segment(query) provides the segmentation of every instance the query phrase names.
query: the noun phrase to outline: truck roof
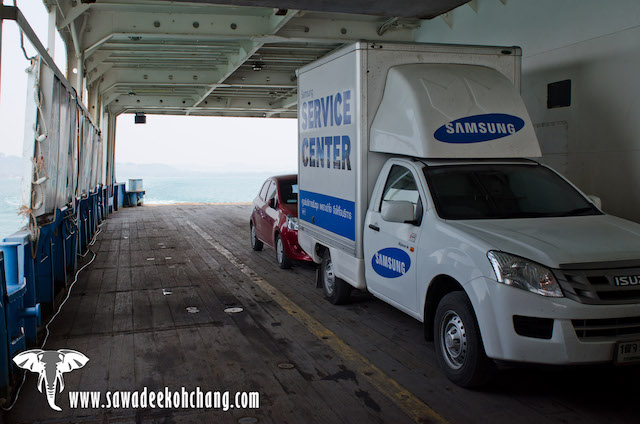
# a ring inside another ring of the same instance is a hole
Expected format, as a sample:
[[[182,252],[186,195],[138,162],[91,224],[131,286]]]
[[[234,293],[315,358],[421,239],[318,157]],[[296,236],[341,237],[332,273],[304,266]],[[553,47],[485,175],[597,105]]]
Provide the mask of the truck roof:
[[[541,156],[539,144],[527,110],[517,90],[508,78],[494,68],[472,64],[429,63],[417,63],[392,66],[388,71],[382,100],[371,125],[370,136],[370,151],[405,155],[422,158],[513,158]]]

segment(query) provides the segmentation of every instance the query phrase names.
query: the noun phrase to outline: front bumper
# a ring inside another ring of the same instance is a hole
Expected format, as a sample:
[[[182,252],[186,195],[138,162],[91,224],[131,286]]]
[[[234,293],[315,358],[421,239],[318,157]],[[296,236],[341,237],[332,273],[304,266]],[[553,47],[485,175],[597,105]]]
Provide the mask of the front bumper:
[[[297,231],[288,229],[285,225],[282,227],[281,234],[286,255],[292,260],[305,261],[313,261],[311,257],[302,249],[298,243]]]
[[[614,305],[587,305],[565,298],[555,298],[545,297],[499,283],[489,278],[482,277],[473,280],[464,286],[474,307],[486,352],[489,357],[503,360],[547,364],[581,364],[613,361],[616,343],[620,341],[640,340],[640,333],[621,336],[613,335],[600,335],[593,337],[585,337],[583,332],[579,338],[573,320],[615,319],[640,317],[640,304]],[[514,315],[528,317],[553,319],[553,329],[550,339],[523,336],[516,333],[514,322]]]

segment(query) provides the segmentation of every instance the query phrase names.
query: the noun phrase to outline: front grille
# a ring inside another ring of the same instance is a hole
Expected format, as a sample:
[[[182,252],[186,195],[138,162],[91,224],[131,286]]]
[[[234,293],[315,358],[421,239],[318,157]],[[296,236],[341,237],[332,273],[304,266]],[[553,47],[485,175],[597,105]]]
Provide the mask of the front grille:
[[[597,319],[571,320],[577,336],[580,340],[599,338],[617,338],[621,336],[636,336],[640,337],[640,317],[627,317],[623,318]]]
[[[566,265],[553,271],[566,297],[587,304],[629,304],[640,303],[640,284],[623,286],[615,285],[615,276],[631,276],[640,275],[640,266],[638,261],[634,261],[634,267],[594,269],[585,265],[583,269],[578,269],[574,266]]]

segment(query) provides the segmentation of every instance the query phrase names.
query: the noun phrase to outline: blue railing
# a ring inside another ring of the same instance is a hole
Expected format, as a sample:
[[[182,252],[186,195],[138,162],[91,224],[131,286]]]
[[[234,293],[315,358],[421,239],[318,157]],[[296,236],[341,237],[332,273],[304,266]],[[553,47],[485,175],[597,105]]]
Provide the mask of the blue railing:
[[[0,241],[0,406],[14,395],[13,391],[21,379],[11,359],[19,352],[34,347],[41,347],[46,337],[47,323],[59,308],[79,269],[78,259],[86,254],[101,222],[111,213],[124,205],[127,197],[123,184],[111,184],[115,178],[114,165],[102,155],[109,150],[109,142],[105,150],[101,133],[88,110],[55,63],[17,7],[4,5],[0,4],[0,20],[14,20],[39,54],[29,69],[29,79],[39,91],[44,83],[51,91],[41,96],[28,96],[27,102],[35,122],[25,125],[33,134],[25,134],[25,142],[33,143],[34,156],[24,158],[33,162],[32,180],[25,183],[33,191],[31,201],[23,206],[30,217],[28,230],[20,231]],[[61,125],[62,109],[69,120]],[[115,132],[109,131],[111,143],[115,143]],[[67,178],[71,170],[74,178]],[[59,160],[66,153],[65,161]],[[71,130],[60,131],[63,127]]]
[[[11,359],[18,353],[32,347],[40,347],[44,325],[57,309],[59,305],[58,300],[64,297],[78,269],[78,258],[86,253],[102,221],[122,204],[118,200],[118,194],[124,195],[124,190],[117,185],[97,188],[88,196],[76,202],[75,210],[68,208],[56,211],[54,220],[45,225],[41,226],[38,241],[32,242],[30,232],[23,230],[3,239],[0,243],[0,391],[5,400],[11,397],[11,389],[21,378]]]

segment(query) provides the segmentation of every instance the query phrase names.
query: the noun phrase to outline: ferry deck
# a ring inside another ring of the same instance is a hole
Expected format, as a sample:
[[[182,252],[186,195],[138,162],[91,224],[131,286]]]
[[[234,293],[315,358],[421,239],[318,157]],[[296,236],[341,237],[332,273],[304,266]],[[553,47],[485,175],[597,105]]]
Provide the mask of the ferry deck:
[[[248,225],[250,205],[168,205],[120,209],[105,221],[91,249],[97,257],[80,275],[68,301],[52,325],[48,350],[72,346],[91,358],[86,367],[64,375],[67,390],[99,391],[104,399],[106,392],[179,389],[240,392],[257,391],[260,395],[259,410],[181,409],[110,410],[100,408],[52,410],[36,387],[37,378],[29,375],[15,408],[4,417],[7,423],[123,422],[318,423],[338,422],[407,423],[481,422],[502,423],[632,423],[637,415],[633,390],[621,392],[612,388],[632,387],[640,376],[638,369],[603,367],[555,368],[533,367],[504,369],[486,391],[472,391],[456,387],[439,371],[431,344],[424,341],[421,323],[365,293],[356,293],[348,306],[331,306],[315,286],[315,267],[301,263],[286,271],[278,267],[271,247],[255,253],[250,247]],[[243,311],[229,314],[226,309],[240,307]]]

